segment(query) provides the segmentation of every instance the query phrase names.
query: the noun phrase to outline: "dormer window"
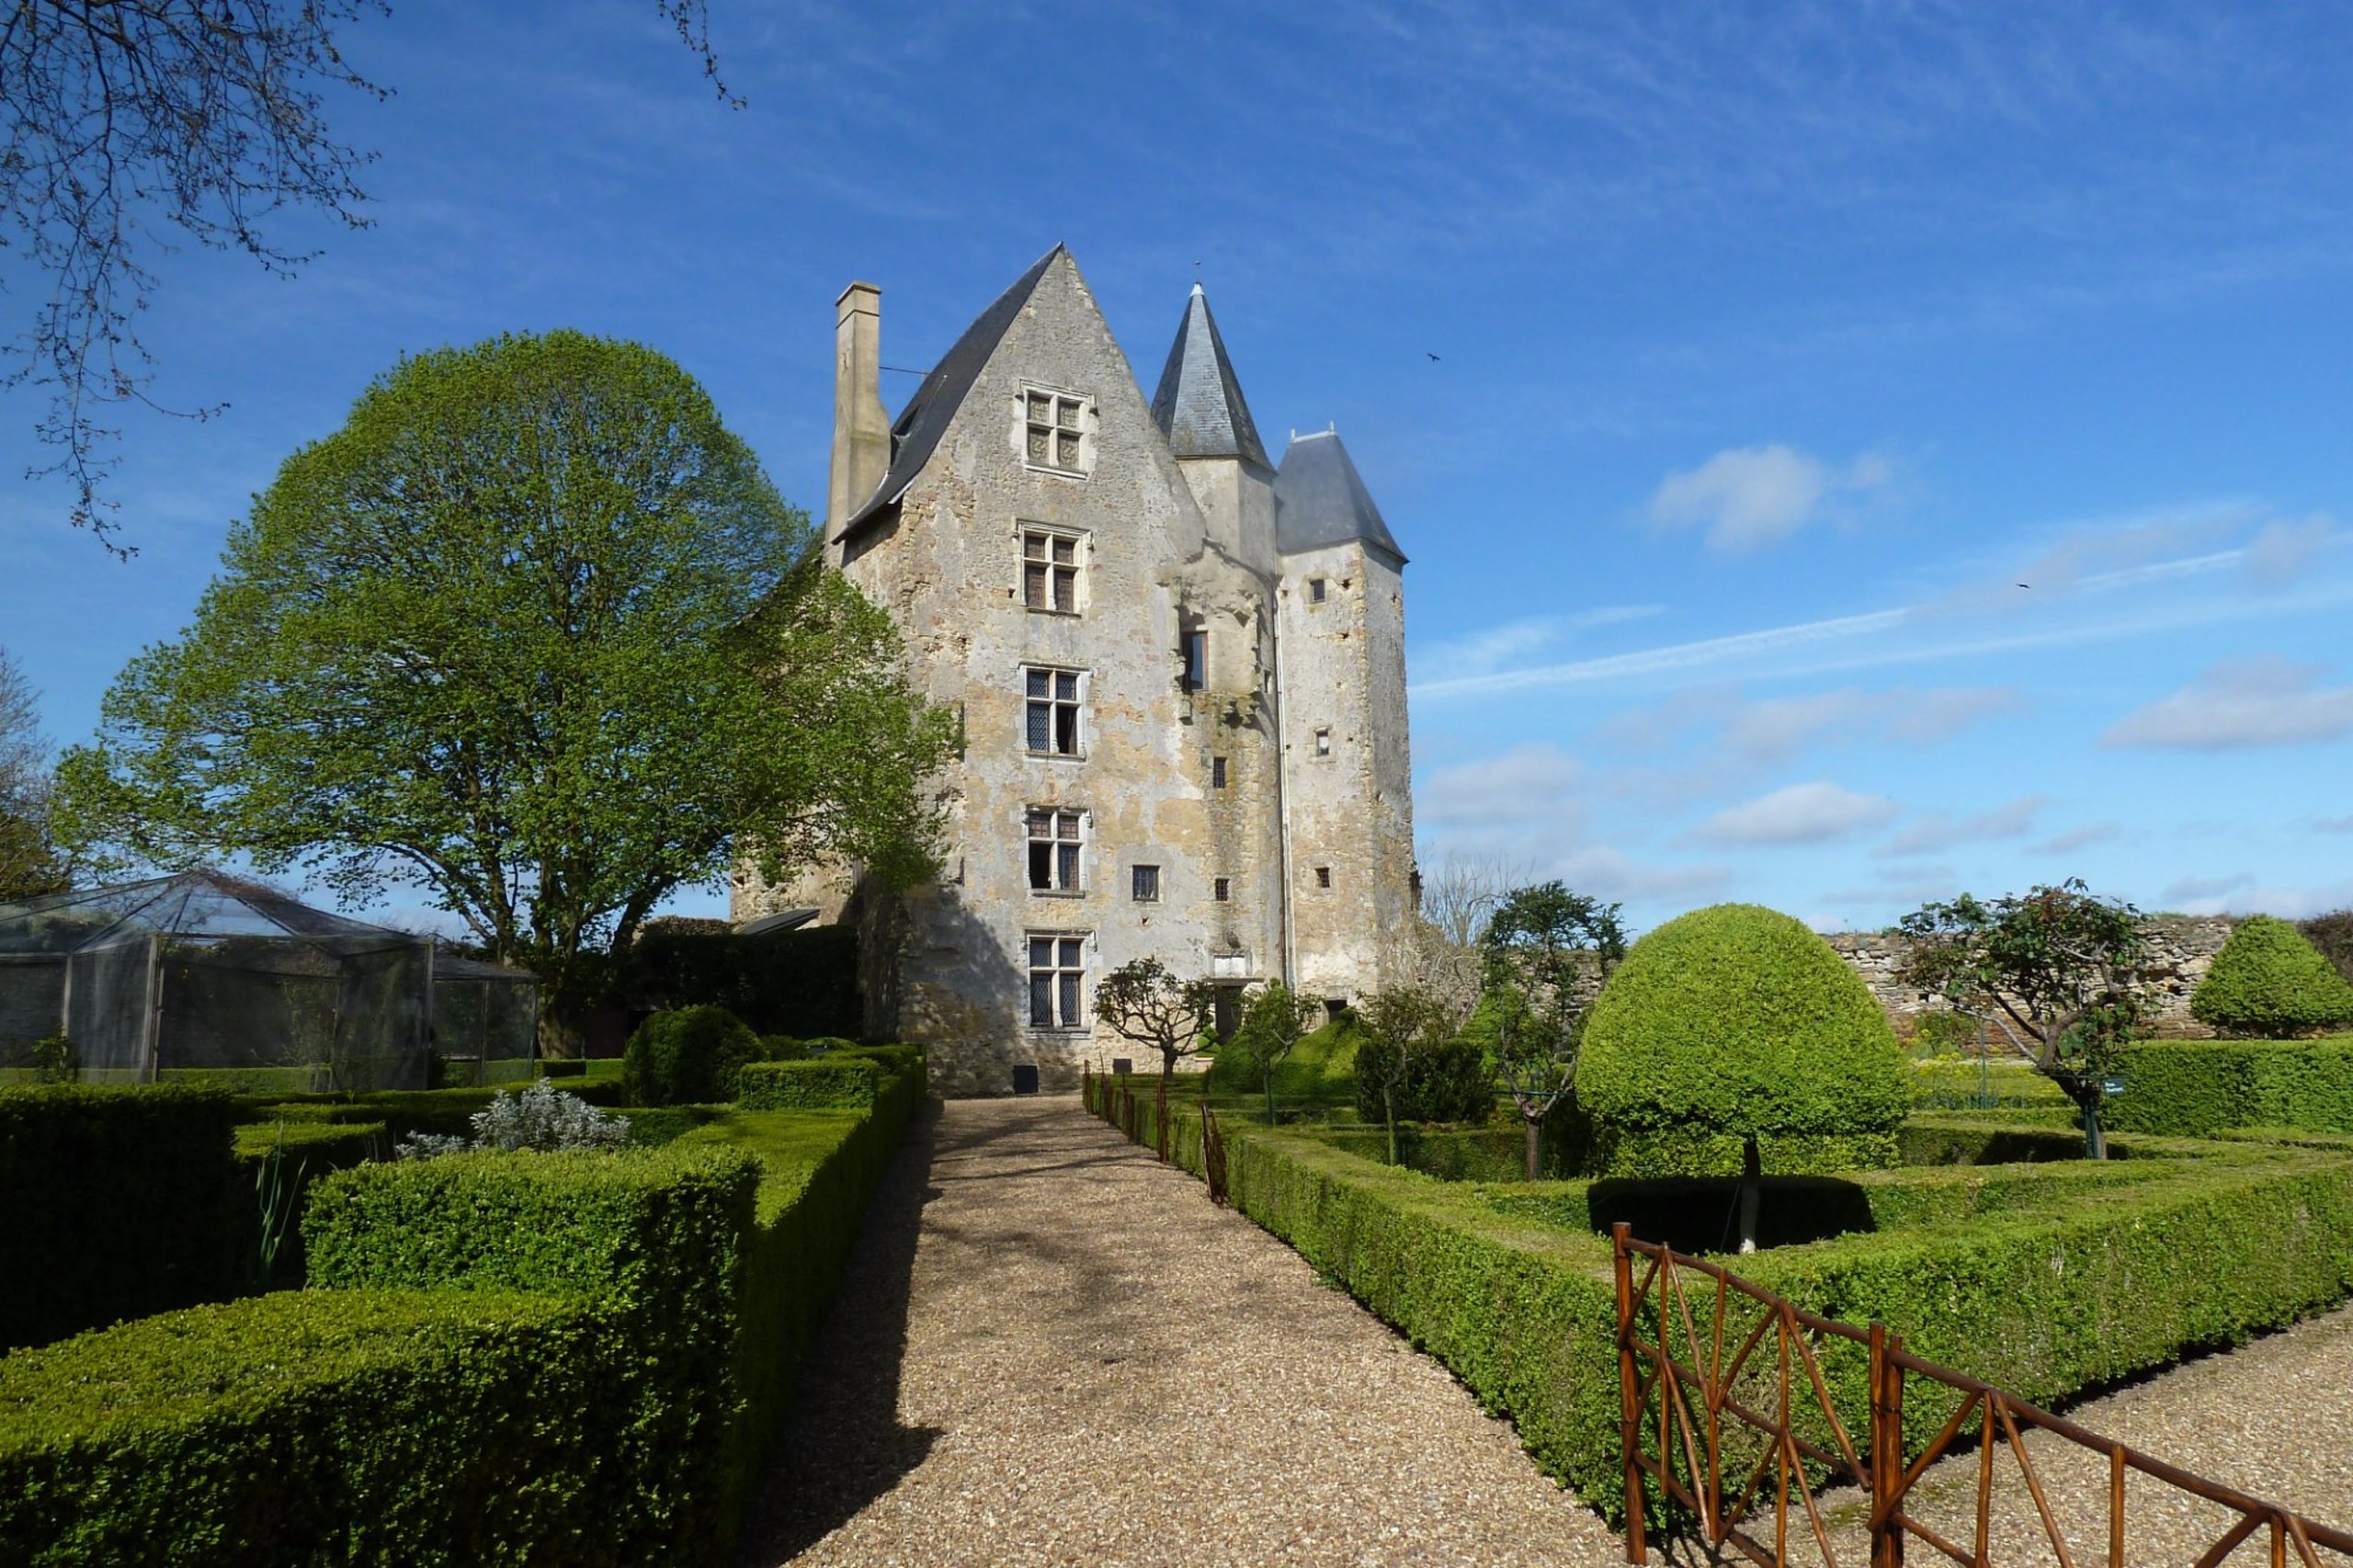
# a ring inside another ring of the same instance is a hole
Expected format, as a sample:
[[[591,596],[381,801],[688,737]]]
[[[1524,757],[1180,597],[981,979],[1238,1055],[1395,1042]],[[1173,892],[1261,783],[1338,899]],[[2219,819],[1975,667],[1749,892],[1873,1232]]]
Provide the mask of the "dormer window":
[[[1023,394],[1026,460],[1030,467],[1074,474],[1085,472],[1089,463],[1086,436],[1086,400],[1074,394],[1049,390],[1027,389]]]

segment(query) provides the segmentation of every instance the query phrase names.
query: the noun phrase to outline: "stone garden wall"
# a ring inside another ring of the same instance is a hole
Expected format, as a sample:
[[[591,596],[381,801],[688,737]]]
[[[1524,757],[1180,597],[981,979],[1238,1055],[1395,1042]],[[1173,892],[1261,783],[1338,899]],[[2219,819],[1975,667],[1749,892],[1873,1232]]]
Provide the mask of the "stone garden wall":
[[[2236,923],[2233,916],[2160,916],[2152,917],[2143,927],[2149,946],[2151,973],[2145,994],[2151,1011],[2149,1025],[2156,1039],[2212,1039],[2214,1031],[2189,1016],[2190,996]],[[1907,1040],[1915,1033],[1920,1014],[1934,1008],[1897,978],[1911,947],[1902,935],[1883,933],[1844,933],[1828,936],[1828,941],[1863,979],[1884,1007],[1899,1036]]]

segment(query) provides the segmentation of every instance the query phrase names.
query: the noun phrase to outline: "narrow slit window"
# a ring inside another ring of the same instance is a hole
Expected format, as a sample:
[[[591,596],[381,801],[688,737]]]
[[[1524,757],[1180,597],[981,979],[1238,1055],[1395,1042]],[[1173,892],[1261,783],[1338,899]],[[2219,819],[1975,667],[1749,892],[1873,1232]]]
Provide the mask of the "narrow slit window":
[[[1228,787],[1228,760],[1224,756],[1212,756],[1211,779],[1211,788],[1218,790],[1222,790]]]
[[[1184,687],[1187,691],[1199,692],[1206,687],[1207,634],[1205,630],[1195,629],[1186,632],[1184,645]]]
[[[1319,889],[1329,889],[1332,885],[1332,877],[1330,866],[1318,866],[1314,869],[1316,884]]]
[[[1027,824],[1029,886],[1034,892],[1083,892],[1083,815],[1079,811],[1034,808],[1028,812]]]
[[[1229,902],[1231,895],[1231,879],[1220,877],[1214,880],[1213,888],[1213,897],[1216,902]]]
[[[1332,753],[1332,744],[1331,732],[1328,726],[1315,729],[1313,735],[1313,745],[1314,755],[1318,756],[1329,756]]]

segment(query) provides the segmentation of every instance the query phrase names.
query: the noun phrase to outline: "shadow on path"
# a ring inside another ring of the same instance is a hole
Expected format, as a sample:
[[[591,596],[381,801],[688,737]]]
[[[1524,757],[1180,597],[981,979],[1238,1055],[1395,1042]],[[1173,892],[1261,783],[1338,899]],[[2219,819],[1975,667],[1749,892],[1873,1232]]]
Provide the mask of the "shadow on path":
[[[745,1563],[780,1563],[833,1530],[919,1465],[939,1435],[936,1429],[902,1426],[897,1416],[915,1258],[926,1205],[941,1195],[931,1184],[941,1105],[927,1100],[876,1192],[828,1316],[808,1349],[782,1438],[740,1546],[739,1560]]]

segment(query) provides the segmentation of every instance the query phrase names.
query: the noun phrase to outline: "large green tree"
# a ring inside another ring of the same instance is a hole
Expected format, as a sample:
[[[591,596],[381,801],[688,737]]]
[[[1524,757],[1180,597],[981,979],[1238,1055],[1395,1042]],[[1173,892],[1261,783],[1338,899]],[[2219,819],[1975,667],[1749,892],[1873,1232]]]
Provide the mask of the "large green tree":
[[[550,982],[553,1043],[594,996],[605,949],[619,950],[659,902],[679,888],[720,885],[740,859],[776,876],[821,856],[862,863],[900,882],[923,873],[938,821],[921,781],[944,759],[953,727],[910,692],[888,619],[821,560],[805,517],[786,505],[701,389],[670,359],[640,346],[559,331],[406,358],[363,394],[341,431],[294,454],[232,536],[190,629],[135,658],[107,694],[99,736],[61,761],[61,821],[76,838],[165,867],[240,853],[267,871],[298,865],[350,897],[404,880],[457,915],[498,959],[535,968]]]
[[[1496,1073],[1523,1120],[1527,1179],[1540,1179],[1542,1123],[1573,1089],[1586,1014],[1602,983],[1625,956],[1627,942],[1619,905],[1573,892],[1558,881],[1516,889],[1497,902],[1482,937],[1486,1008],[1492,1026]]]
[[[0,903],[62,891],[67,884],[68,866],[51,837],[49,751],[39,722],[36,694],[5,649],[0,647]]]

